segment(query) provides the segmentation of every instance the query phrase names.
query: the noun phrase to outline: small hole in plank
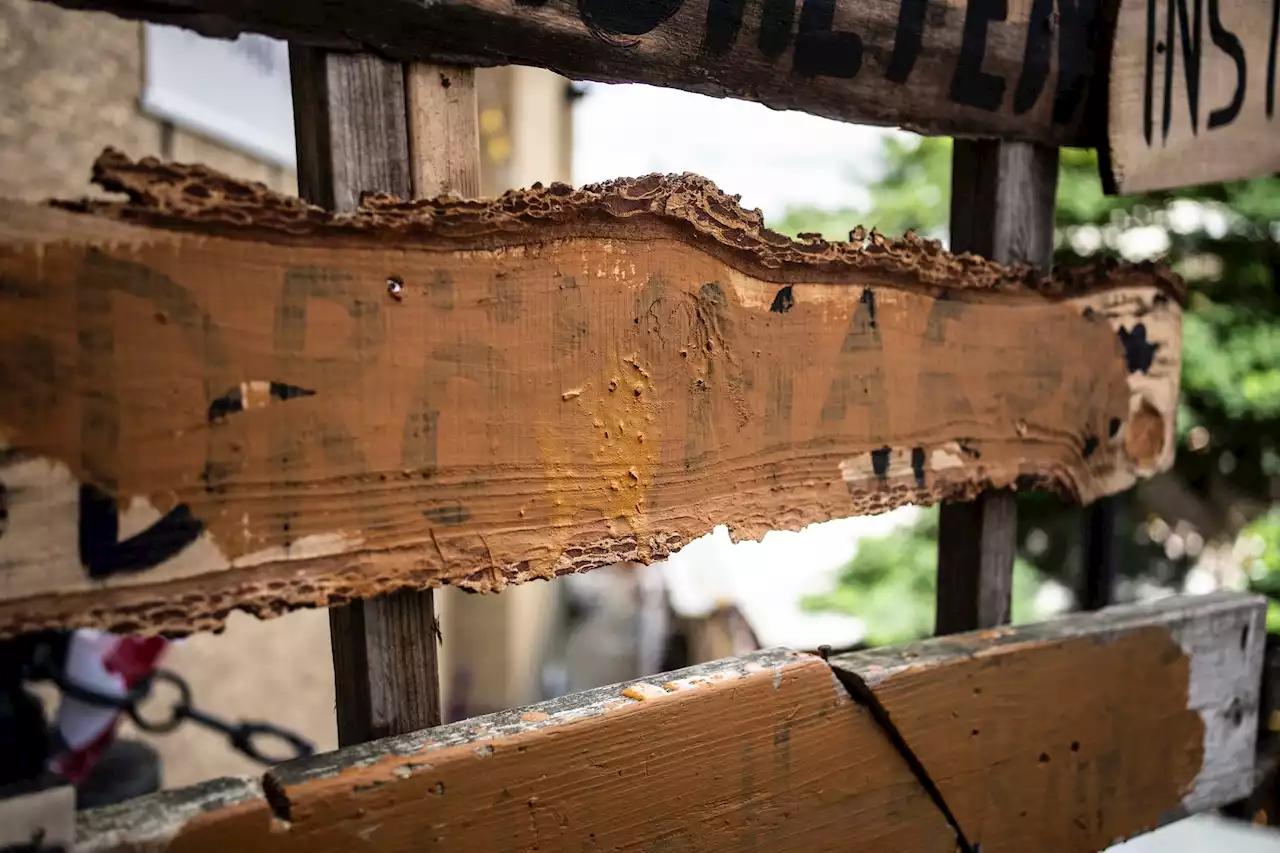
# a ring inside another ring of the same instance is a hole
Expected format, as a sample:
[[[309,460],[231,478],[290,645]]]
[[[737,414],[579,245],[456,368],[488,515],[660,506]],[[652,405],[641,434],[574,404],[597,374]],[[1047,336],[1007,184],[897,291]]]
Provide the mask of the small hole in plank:
[[[1080,748],[1080,744],[1079,741],[1072,741],[1070,748],[1072,752],[1078,752]]]
[[[1045,763],[1049,763],[1051,757],[1046,753],[1042,752],[1039,757],[1039,763],[1043,764]]]
[[[975,728],[971,732],[971,737],[975,737],[979,735],[980,734],[980,730]]]
[[[1240,647],[1242,651],[1246,649],[1249,637],[1249,626],[1245,625],[1242,629],[1240,639]]]

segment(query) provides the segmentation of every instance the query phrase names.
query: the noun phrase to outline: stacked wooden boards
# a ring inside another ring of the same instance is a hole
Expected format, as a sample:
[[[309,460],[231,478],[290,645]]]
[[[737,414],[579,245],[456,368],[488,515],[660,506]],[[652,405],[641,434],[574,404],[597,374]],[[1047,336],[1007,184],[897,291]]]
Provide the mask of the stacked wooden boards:
[[[82,853],[258,851],[324,853],[366,848],[384,853],[441,849],[488,853],[541,850],[797,851],[878,850],[955,853],[958,836],[867,709],[842,688],[842,678],[858,678],[873,693],[930,777],[968,842],[985,853],[1085,853],[1240,796],[1251,788],[1264,634],[1264,602],[1256,597],[1220,594],[1079,615],[1043,625],[996,629],[830,659],[777,649],[350,748],[280,766],[261,779],[225,779],[81,815],[76,849]]]
[[[1180,354],[1179,283],[1158,267],[1098,267],[1041,278],[912,238],[895,242],[859,233],[851,244],[783,238],[701,178],[654,176],[573,190],[559,185],[511,194],[492,202],[371,200],[360,214],[338,216],[195,167],[130,162],[112,153],[97,164],[102,185],[131,193],[129,203],[76,205],[77,211],[7,204],[0,208],[0,417],[9,526],[0,541],[0,632],[89,624],[124,630],[187,630],[214,625],[234,606],[262,614],[445,582],[483,591],[623,561],[658,559],[723,522],[739,537],[1007,486],[1051,488],[1083,501],[1121,490],[1171,464]]]

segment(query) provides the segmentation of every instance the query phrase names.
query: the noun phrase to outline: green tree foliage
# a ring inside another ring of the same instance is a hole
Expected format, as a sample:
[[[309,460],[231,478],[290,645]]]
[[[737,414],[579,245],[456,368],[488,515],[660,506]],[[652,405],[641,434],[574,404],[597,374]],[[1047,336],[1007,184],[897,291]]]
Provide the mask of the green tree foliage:
[[[1093,151],[1062,149],[1056,213],[1055,263],[1069,266],[1102,256],[1166,258],[1186,281],[1190,295],[1184,322],[1182,397],[1178,423],[1179,457],[1174,470],[1120,498],[1121,570],[1132,582],[1177,585],[1204,547],[1228,546],[1254,518],[1260,529],[1280,531],[1280,522],[1267,513],[1280,489],[1280,187],[1278,177],[1112,198],[1103,194]],[[949,211],[950,139],[888,140],[884,152],[886,172],[870,189],[871,205],[864,210],[793,209],[778,225],[789,233],[816,232],[840,240],[857,224],[866,223],[891,236],[911,227],[923,235],[945,237]],[[897,638],[905,631],[923,634],[932,624],[931,578],[936,527],[926,518],[914,529],[860,545],[859,553],[843,571],[839,589],[810,606],[876,613],[889,609],[882,602],[896,595],[901,612],[872,631]],[[1020,495],[1019,522],[1024,558],[1038,570],[1075,588],[1081,572],[1082,514],[1048,495]],[[1257,558],[1280,577],[1280,533],[1269,538],[1256,531],[1251,534],[1271,557]]]
[[[853,558],[840,570],[836,587],[828,593],[807,597],[801,606],[816,610],[834,610],[853,614],[866,621],[868,632],[865,641],[868,645],[887,645],[927,636],[933,632],[936,582],[938,512],[935,507],[925,511],[909,531],[861,540]],[[1014,622],[1033,621],[1042,614],[1037,610],[1035,595],[1040,581],[1038,572],[1026,561],[1020,558],[1015,561],[1012,610]]]

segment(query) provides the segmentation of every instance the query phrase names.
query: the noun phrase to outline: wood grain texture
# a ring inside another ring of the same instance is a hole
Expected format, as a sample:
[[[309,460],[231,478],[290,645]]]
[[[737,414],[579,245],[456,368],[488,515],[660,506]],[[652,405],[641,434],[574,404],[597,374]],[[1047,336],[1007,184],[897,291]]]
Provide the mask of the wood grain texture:
[[[761,102],[777,109],[796,109],[837,119],[900,126],[929,133],[1013,137],[1057,144],[1095,144],[1100,135],[1086,125],[1088,92],[1095,71],[1095,3],[994,3],[981,0],[931,5],[917,0],[768,0],[757,4],[738,0],[533,0],[436,0],[430,3],[388,0],[374,10],[357,0],[327,3],[321,16],[311,4],[282,0],[249,4],[209,0],[57,0],[70,8],[96,8],[225,35],[243,29],[324,47],[365,51],[404,61],[419,60],[465,65],[515,64],[541,66],[580,79],[648,83]]]
[[[0,339],[10,341],[0,393],[10,522],[0,542],[0,625],[14,631],[70,622],[170,631],[215,624],[234,605],[265,613],[447,582],[485,591],[623,561],[659,559],[721,522],[741,537],[914,503],[970,497],[982,489],[1048,487],[1089,502],[1171,465],[1180,350],[1179,284],[1157,267],[1101,267],[1039,280],[1026,269],[949,255],[928,241],[790,242],[699,178],[647,178],[573,190],[560,184],[487,202],[378,200],[359,216],[338,216],[198,171],[106,159],[99,170],[105,184],[132,191],[138,202],[78,213],[18,206],[0,207]]]
[[[449,195],[475,199],[480,191],[480,160],[475,69],[422,63],[406,65],[408,124],[414,198]]]
[[[951,248],[957,252],[970,252],[1005,263],[1028,263],[1046,272],[1051,267],[1058,158],[1057,149],[1029,143],[986,140],[955,140],[953,154],[951,212]],[[1017,551],[1016,499],[1012,491],[1004,490],[983,493],[973,501],[946,503],[940,509],[936,633],[943,634],[1007,623],[1010,617],[1013,567]]]
[[[1266,175],[1280,171],[1280,113],[1277,109],[1277,55],[1280,50],[1280,5],[1271,0],[1215,0],[1206,7],[1168,0],[1123,0],[1117,4],[1115,32],[1111,48],[1107,114],[1106,145],[1099,145],[1104,186],[1108,192],[1132,193]]]
[[[368,55],[335,54],[296,46],[290,48],[299,155],[300,194],[304,199],[333,210],[353,210],[364,192],[373,191],[407,195],[409,179],[424,175],[424,165],[443,163],[445,157],[431,153],[429,140],[409,138],[410,116],[420,124],[429,105],[410,102],[410,96],[423,87],[412,83],[412,74],[399,64]],[[442,721],[433,592],[428,589],[403,591],[330,608],[330,629],[335,678],[338,740],[345,745],[437,725]],[[477,155],[473,145],[470,158],[474,165]]]
[[[210,790],[163,794],[81,815],[76,850],[89,853],[142,849],[178,853],[232,849],[319,853],[350,850],[354,839],[383,853],[435,848],[475,851],[590,850],[786,851],[885,850],[954,852],[955,836],[865,709],[851,700],[827,663],[808,654],[771,650],[329,753],[274,768],[264,779],[265,798],[228,781],[231,805],[209,807]],[[1212,808],[1248,790],[1252,775],[1264,628],[1261,598],[1227,594],[1073,616],[1058,622],[980,632],[833,658],[832,664],[868,682],[939,786],[970,840],[995,853],[1089,853],[1188,813]]]
[[[366,54],[344,54],[290,45],[290,66],[298,150],[298,194],[313,204],[341,212],[356,210],[363,192],[382,192],[408,199],[412,192],[403,66]]]

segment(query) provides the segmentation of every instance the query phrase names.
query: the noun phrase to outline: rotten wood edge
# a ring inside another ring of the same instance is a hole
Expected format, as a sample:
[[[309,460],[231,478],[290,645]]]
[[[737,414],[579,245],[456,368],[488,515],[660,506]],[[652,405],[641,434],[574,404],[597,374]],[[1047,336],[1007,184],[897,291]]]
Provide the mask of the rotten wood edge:
[[[1122,287],[1138,278],[1186,306],[1186,287],[1166,264],[1150,261],[1131,263],[1107,259],[1045,275],[1029,263],[1000,263],[972,253],[951,254],[938,241],[921,238],[910,231],[896,240],[859,226],[850,231],[848,241],[829,241],[809,233],[794,239],[766,227],[761,211],[742,208],[739,196],[725,194],[710,180],[690,173],[623,178],[576,188],[560,183],[509,191],[497,198],[475,200],[446,196],[408,201],[383,193],[364,194],[358,211],[338,214],[276,192],[259,183],[241,181],[201,165],[165,163],[149,156],[136,162],[110,147],[94,163],[92,181],[106,191],[127,195],[126,202],[52,201],[52,206],[109,220],[171,230],[283,244],[303,244],[321,238],[330,246],[407,246],[430,250],[490,249],[572,237],[642,239],[662,235],[690,244],[743,272],[768,281],[836,281],[856,272],[870,282],[935,295],[948,291],[1018,293],[1061,300]]]
[[[1190,661],[1188,708],[1197,712],[1204,723],[1204,760],[1193,787],[1161,821],[1168,822],[1236,800],[1249,792],[1253,776],[1265,638],[1265,599],[1255,595],[1222,592],[1199,596],[1177,596],[1146,604],[1118,606],[1029,626],[996,628],[832,657],[827,664],[861,678],[873,690],[891,678],[973,659],[998,658],[1032,646],[1088,638],[1105,645],[1141,628],[1165,628]],[[473,745],[481,751],[500,739],[595,718],[653,698],[648,696],[772,670],[776,687],[789,667],[820,661],[815,655],[777,648],[641,679],[641,683],[620,683],[418,732],[396,736],[286,763],[269,770],[261,780],[245,777],[213,780],[193,787],[146,796],[126,803],[79,813],[76,853],[161,849],[193,825],[248,812],[269,814],[262,848],[275,847],[274,834],[289,831],[292,810],[287,789],[393,759],[420,758],[443,748]],[[838,696],[850,698],[833,671],[830,680]],[[412,774],[413,762],[404,765],[405,776]]]

